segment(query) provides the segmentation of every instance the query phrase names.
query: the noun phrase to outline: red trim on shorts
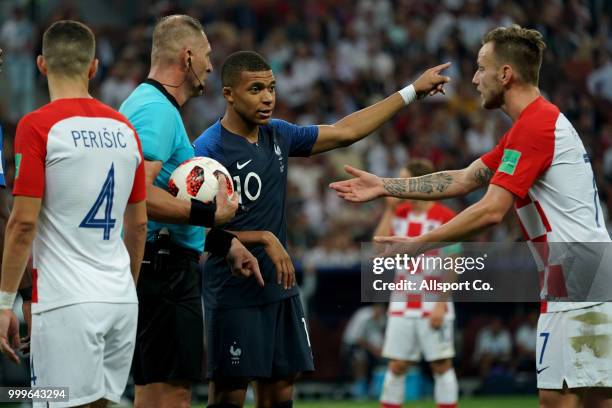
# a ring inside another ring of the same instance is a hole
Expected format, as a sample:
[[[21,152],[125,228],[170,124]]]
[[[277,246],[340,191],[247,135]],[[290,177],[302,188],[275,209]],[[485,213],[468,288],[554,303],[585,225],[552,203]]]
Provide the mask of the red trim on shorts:
[[[410,309],[420,309],[422,306],[422,296],[419,294],[408,294],[407,297],[407,308]]]

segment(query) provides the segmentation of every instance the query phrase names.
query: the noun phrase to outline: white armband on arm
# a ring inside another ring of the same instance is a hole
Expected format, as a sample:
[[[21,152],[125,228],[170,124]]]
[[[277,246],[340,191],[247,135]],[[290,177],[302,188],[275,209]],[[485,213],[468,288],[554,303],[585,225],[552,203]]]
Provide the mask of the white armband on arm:
[[[0,291],[0,310],[6,310],[4,309],[12,310],[17,293],[18,292],[10,292]]]
[[[416,91],[413,84],[411,84],[398,91],[404,101],[404,104],[407,105],[414,101],[417,97]]]

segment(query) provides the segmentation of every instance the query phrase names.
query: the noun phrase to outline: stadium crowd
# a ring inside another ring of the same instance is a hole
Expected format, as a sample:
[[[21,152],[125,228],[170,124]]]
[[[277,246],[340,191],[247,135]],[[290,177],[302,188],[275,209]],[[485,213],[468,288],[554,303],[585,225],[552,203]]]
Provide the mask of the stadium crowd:
[[[429,158],[438,169],[462,168],[493,147],[511,123],[501,112],[482,110],[472,80],[481,37],[491,28],[515,23],[540,30],[547,44],[540,79],[542,94],[561,109],[576,127],[591,157],[607,222],[612,211],[612,5],[609,1],[559,0],[547,1],[447,0],[436,2],[421,0],[231,0],[155,1],[141,0],[113,24],[86,20],[81,2],[64,1],[48,15],[30,7],[38,2],[4,2],[0,8],[0,44],[5,53],[7,75],[0,77],[0,120],[9,139],[14,133],[14,126],[21,116],[46,102],[44,84],[35,72],[34,61],[40,49],[40,33],[55,19],[78,18],[95,28],[98,40],[97,51],[101,69],[93,82],[92,94],[117,109],[148,72],[152,27],[160,16],[183,11],[203,22],[212,47],[213,72],[208,79],[203,97],[193,99],[184,109],[184,122],[192,140],[223,114],[224,106],[218,69],[227,55],[238,50],[258,50],[271,64],[277,80],[278,96],[275,117],[300,124],[331,123],[351,112],[368,105],[407,84],[424,68],[448,61],[453,62],[447,73],[453,80],[442,94],[405,109],[375,135],[344,149],[308,159],[294,159],[289,173],[288,216],[290,252],[302,266],[308,290],[312,291],[312,277],[319,268],[347,268],[359,263],[359,242],[368,241],[383,209],[382,201],[354,207],[341,201],[327,186],[330,181],[345,177],[342,167],[347,163],[382,176],[394,176],[410,158]],[[492,335],[479,333],[471,363],[484,377],[491,364],[486,342],[492,343]],[[513,241],[520,238],[518,223],[510,220],[476,238],[483,241]],[[508,338],[504,351],[521,357],[530,346],[518,329],[513,352]],[[479,199],[478,192],[464,200],[455,200],[445,203],[458,211]],[[109,1],[107,7],[121,7],[121,1]],[[504,353],[499,360],[510,360]]]
[[[227,55],[239,49],[255,49],[270,61],[276,76],[279,91],[275,116],[301,124],[330,123],[402,87],[424,68],[447,60],[453,63],[448,73],[453,79],[444,96],[440,95],[404,110],[376,135],[343,150],[312,159],[297,159],[290,171],[289,231],[292,254],[300,259],[326,265],[338,261],[344,264],[358,259],[358,243],[369,237],[381,206],[377,201],[368,207],[344,205],[327,186],[328,182],[344,177],[342,166],[347,163],[382,176],[395,176],[410,157],[430,158],[438,169],[460,168],[491,148],[511,124],[501,113],[480,110],[475,88],[471,83],[480,37],[494,26],[514,23],[539,29],[549,47],[545,54],[540,83],[543,94],[554,103],[575,123],[592,159],[607,214],[612,205],[612,125],[612,32],[609,1],[565,1],[539,2],[467,0],[426,1],[350,0],[288,2],[271,0],[197,1],[140,1],[142,13],[112,25],[91,23],[98,31],[98,54],[102,69],[94,82],[93,94],[116,108],[146,75],[152,25],[159,16],[182,11],[201,19],[213,45],[213,67],[219,67]],[[1,79],[10,90],[2,99],[0,118],[6,125],[15,124],[21,115],[42,103],[43,82],[35,79],[34,58],[40,47],[38,34],[49,22],[62,18],[83,18],[77,3],[65,2],[51,14],[31,21],[34,10],[5,7],[0,37],[6,53],[8,75]],[[185,108],[184,121],[192,139],[222,115],[224,105],[218,71],[214,71],[207,84],[204,97],[195,99]],[[486,240],[513,240],[521,236],[513,221],[479,239]],[[450,202],[450,206],[458,210],[477,200],[476,196],[464,201]]]

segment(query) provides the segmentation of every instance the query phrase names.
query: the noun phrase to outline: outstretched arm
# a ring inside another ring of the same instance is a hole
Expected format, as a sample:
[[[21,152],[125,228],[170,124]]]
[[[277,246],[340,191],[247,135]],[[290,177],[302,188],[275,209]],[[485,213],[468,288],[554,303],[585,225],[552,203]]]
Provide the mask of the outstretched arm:
[[[451,63],[446,63],[427,70],[411,85],[375,104],[351,114],[332,125],[320,125],[317,139],[310,154],[316,154],[354,143],[370,134],[388,120],[415,97],[421,97],[443,91],[443,85],[450,81],[449,77],[441,75],[439,73],[448,67]]]
[[[444,171],[418,177],[406,178],[380,178],[370,173],[347,166],[345,168],[346,172],[356,177],[349,180],[331,183],[330,187],[335,190],[341,198],[353,202],[363,202],[384,196],[418,200],[437,200],[465,195],[488,184],[494,172],[478,159],[465,169]]]
[[[426,234],[414,238],[398,237],[375,237],[375,242],[384,243],[400,243],[404,242],[411,248],[411,252],[420,253],[443,246],[449,242],[459,242],[477,233],[486,228],[500,223],[514,202],[514,195],[509,191],[499,186],[492,184],[489,187],[485,195],[481,200],[464,210],[448,222]]]

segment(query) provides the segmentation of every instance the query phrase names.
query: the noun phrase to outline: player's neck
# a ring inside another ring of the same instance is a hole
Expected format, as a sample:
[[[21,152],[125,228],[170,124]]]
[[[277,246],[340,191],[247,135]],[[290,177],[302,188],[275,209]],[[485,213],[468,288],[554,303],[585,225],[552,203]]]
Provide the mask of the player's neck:
[[[185,77],[185,73],[177,70],[174,66],[161,67],[157,66],[152,66],[148,76],[148,78],[152,79],[160,83],[168,93],[174,97],[179,106],[183,106],[189,98],[188,93],[185,87],[187,84]]]
[[[526,85],[524,86],[516,86],[508,90],[505,95],[505,103],[501,108],[512,120],[514,122],[518,119],[522,111],[530,104],[540,96],[540,92],[537,87],[530,85]]]
[[[233,109],[227,108],[223,117],[221,120],[221,123],[223,127],[232,133],[243,137],[247,139],[250,143],[255,143],[258,141],[259,131],[259,126],[248,123],[241,118]]]
[[[92,98],[88,91],[88,81],[86,77],[80,78],[75,78],[59,77],[51,75],[47,76],[50,99],[52,101],[60,99],[85,98]]]
[[[412,212],[420,213],[428,211],[434,204],[434,202],[430,201],[414,200],[410,200],[410,203],[412,207]]]

